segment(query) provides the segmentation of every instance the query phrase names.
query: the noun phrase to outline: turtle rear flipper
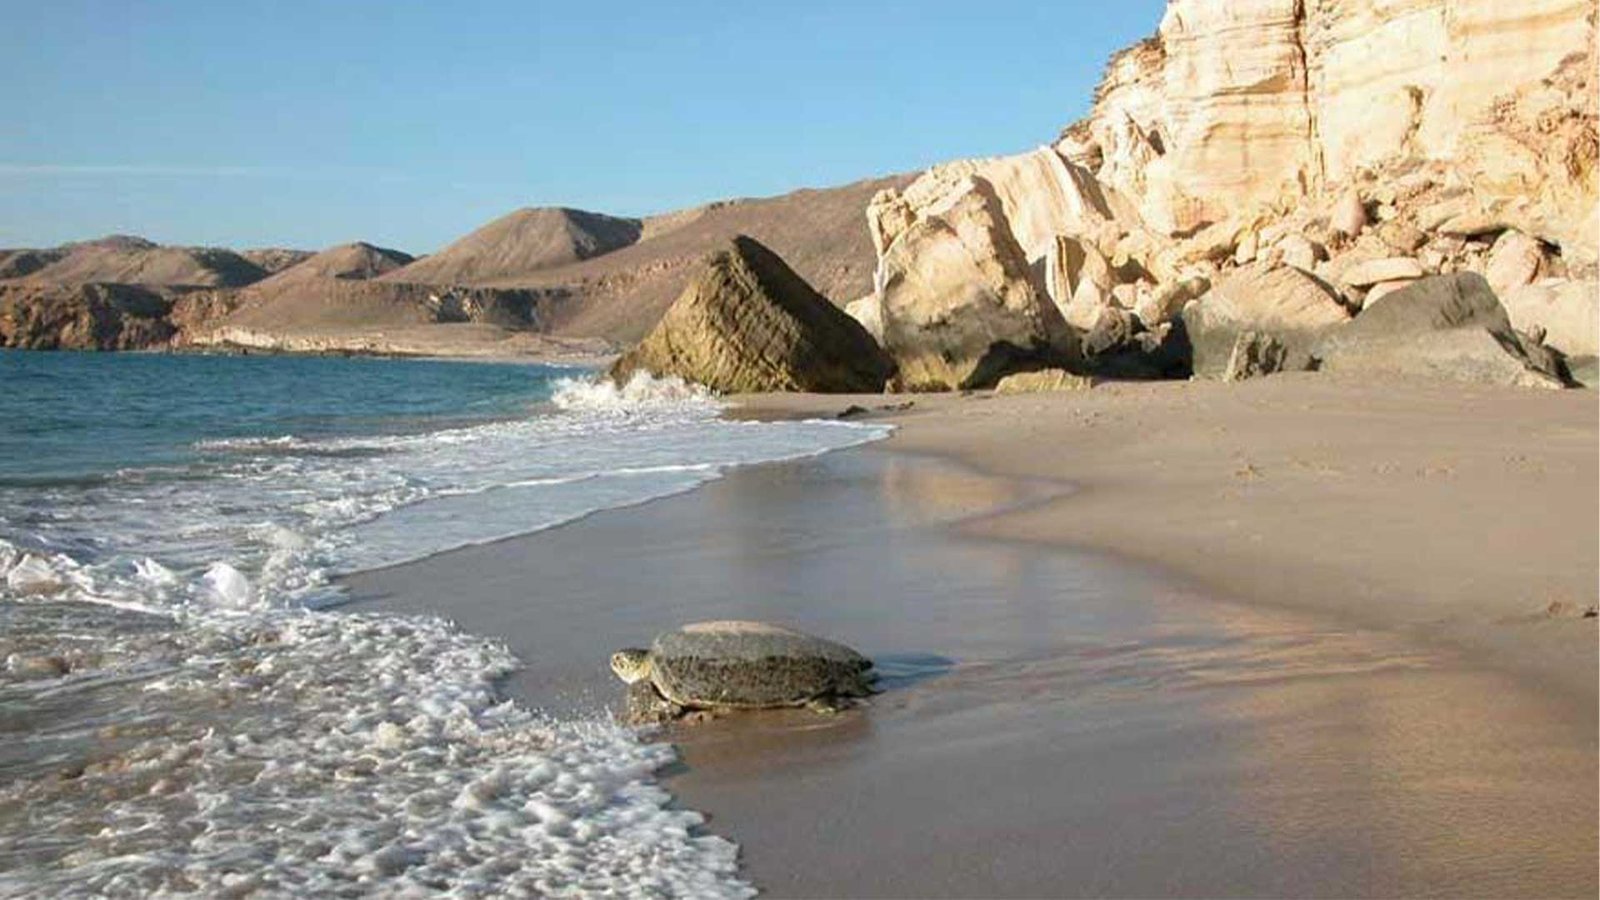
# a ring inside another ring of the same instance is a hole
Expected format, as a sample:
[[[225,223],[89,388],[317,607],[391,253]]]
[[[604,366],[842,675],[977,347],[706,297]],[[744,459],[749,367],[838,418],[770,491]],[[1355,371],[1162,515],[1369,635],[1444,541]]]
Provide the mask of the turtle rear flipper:
[[[847,698],[836,696],[814,698],[806,703],[805,708],[818,715],[836,715],[856,705]]]

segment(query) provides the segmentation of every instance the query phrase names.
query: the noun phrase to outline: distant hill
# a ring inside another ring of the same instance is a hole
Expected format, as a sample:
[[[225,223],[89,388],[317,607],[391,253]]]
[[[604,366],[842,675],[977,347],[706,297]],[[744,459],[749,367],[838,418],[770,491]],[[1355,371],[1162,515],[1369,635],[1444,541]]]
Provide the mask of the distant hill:
[[[524,208],[496,220],[463,237],[441,251],[386,276],[388,280],[424,284],[480,284],[496,280],[515,279],[546,269],[600,256],[636,242],[642,231],[641,221],[564,208]]]
[[[270,275],[295,265],[313,256],[313,252],[304,250],[281,248],[262,248],[260,249],[248,249],[239,251],[240,255],[254,264]]]
[[[892,176],[823,189],[805,189],[770,198],[726,201],[643,219],[642,240],[611,253],[515,278],[485,281],[486,286],[561,289],[568,297],[551,308],[547,326],[553,334],[603,338],[625,344],[641,340],[682,290],[700,260],[738,235],[748,235],[770,248],[823,295],[840,306],[871,292],[876,258],[866,223],[866,206],[877,190],[909,183],[909,176]]]
[[[598,339],[619,346],[640,340],[678,295],[703,257],[743,233],[770,247],[827,298],[840,306],[871,291],[875,257],[866,223],[866,204],[878,190],[907,183],[907,177],[891,177],[767,198],[724,201],[639,220],[562,208],[524,208],[487,224],[435,254],[420,259],[360,242],[318,252],[164,247],[138,237],[118,236],[55,248],[0,250],[0,291],[30,317],[29,345],[50,346],[48,307],[78,297],[77,288],[87,284],[137,285],[166,299],[174,345],[195,345],[248,332],[252,340],[270,343],[275,335],[292,335],[296,346],[317,345],[323,335],[363,333],[361,346],[370,346],[371,329],[407,329],[409,347],[424,345],[430,327],[472,325],[474,332],[537,333],[558,341]],[[140,325],[116,340],[156,339],[160,331]],[[100,317],[123,315],[123,307],[97,301],[90,309]]]
[[[401,268],[413,262],[414,257],[400,251],[377,247],[362,241],[338,246],[307,256],[257,284],[257,290],[277,289],[318,279],[363,280],[373,278]]]
[[[16,251],[54,257],[48,264],[13,276],[55,285],[76,285],[96,283],[134,284],[153,286],[240,287],[260,280],[268,274],[259,266],[234,251],[220,248],[191,248],[162,246],[141,238],[117,235],[97,240],[67,245],[50,251]]]

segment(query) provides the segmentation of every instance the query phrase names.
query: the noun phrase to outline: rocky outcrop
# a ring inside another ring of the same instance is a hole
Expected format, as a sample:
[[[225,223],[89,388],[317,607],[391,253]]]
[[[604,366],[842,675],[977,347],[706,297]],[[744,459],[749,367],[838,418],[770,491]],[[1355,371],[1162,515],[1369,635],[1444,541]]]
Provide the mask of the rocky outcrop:
[[[960,161],[934,167],[907,186],[878,195],[867,212],[879,259],[880,298],[888,275],[910,284],[924,263],[900,239],[962,195],[966,179],[983,179],[999,201],[994,246],[1019,249],[1031,283],[1077,332],[1093,331],[1111,309],[1130,311],[1146,328],[1161,324],[1202,292],[1179,287],[1217,281],[1238,267],[1299,270],[1350,312],[1384,300],[1423,278],[1465,271],[1488,275],[1497,290],[1508,292],[1547,277],[1592,281],[1597,270],[1597,116],[1593,0],[1422,0],[1316,3],[1299,0],[1171,0],[1155,36],[1113,57],[1088,116],[1065,130],[1055,144],[1010,157]],[[1221,374],[1239,331],[1233,327],[1199,368]],[[1290,368],[1305,348],[1281,337]],[[929,254],[929,271],[950,267],[940,254]],[[1015,266],[997,257],[967,267]],[[946,333],[960,324],[941,318],[933,327]]]
[[[1368,374],[1376,373],[1451,379],[1461,381],[1531,387],[1561,388],[1565,383],[1558,357],[1531,338],[1514,330],[1508,315],[1482,276],[1470,273],[1424,279],[1396,292],[1362,313],[1348,325],[1328,330],[1312,351],[1322,370]]]
[[[41,350],[135,350],[164,346],[177,330],[167,319],[173,303],[171,297],[154,289],[125,285],[79,285],[75,286],[14,284],[0,286],[0,347]]]
[[[1039,290],[1022,247],[1017,242],[999,195],[985,178],[968,175],[955,183],[931,206],[916,209],[916,216],[906,221],[896,212],[878,220],[872,234],[885,247],[877,271],[877,293],[884,348],[899,366],[898,384],[912,390],[991,387],[1009,368],[1013,359],[1047,354],[1068,336],[1059,312]]]
[[[741,236],[710,257],[650,335],[615,363],[609,374],[621,383],[642,370],[659,376],[675,375],[722,392],[802,391],[827,392],[880,392],[894,368],[865,328],[815,291],[778,256],[753,239]]]
[[[1002,378],[995,387],[995,393],[1002,394],[1063,392],[1085,391],[1093,387],[1093,381],[1089,377],[1071,373],[1061,369],[1044,369],[1037,371],[1016,373]]]

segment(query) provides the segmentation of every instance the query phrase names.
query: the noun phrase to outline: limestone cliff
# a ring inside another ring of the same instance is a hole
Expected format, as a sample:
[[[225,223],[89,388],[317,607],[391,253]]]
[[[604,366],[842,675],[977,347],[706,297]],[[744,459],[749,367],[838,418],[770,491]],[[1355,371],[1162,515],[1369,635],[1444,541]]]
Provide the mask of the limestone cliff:
[[[945,256],[916,252],[920,223],[936,220],[978,181],[1000,200],[1001,247],[1021,247],[1027,286],[1081,332],[1109,309],[1131,312],[1151,327],[1178,315],[1195,291],[1236,266],[1293,267],[1327,285],[1351,311],[1420,277],[1464,271],[1485,274],[1503,296],[1532,285],[1592,308],[1600,239],[1597,233],[1597,96],[1594,66],[1596,0],[1171,0],[1154,36],[1112,57],[1089,114],[1048,145],[1015,156],[954,162],[930,169],[909,185],[877,194],[867,212],[878,258],[876,303],[852,307],[872,319],[893,303],[905,314],[925,307],[947,323],[983,314],[981,293],[965,312],[950,308],[966,276],[926,288],[921,298],[893,294],[896,285],[939,279]],[[1592,349],[1593,338],[1561,323],[1583,322],[1583,314],[1546,313],[1552,347]],[[925,331],[916,352],[969,358],[972,349]]]

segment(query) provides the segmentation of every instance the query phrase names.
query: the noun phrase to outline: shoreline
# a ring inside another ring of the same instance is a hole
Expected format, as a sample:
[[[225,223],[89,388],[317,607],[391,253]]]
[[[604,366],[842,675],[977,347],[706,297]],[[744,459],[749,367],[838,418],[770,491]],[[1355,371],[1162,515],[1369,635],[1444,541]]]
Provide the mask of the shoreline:
[[[856,420],[896,425],[884,449],[962,464],[987,475],[1045,480],[1066,489],[1033,509],[1001,512],[963,525],[972,535],[1096,553],[1188,582],[1215,596],[1236,598],[1267,608],[1326,615],[1483,656],[1480,661],[1592,703],[1600,693],[1600,653],[1594,618],[1600,585],[1600,409],[1589,391],[1542,392],[1411,380],[1364,381],[1306,373],[1231,385],[1204,381],[1106,383],[1087,391],[999,396],[988,393],[890,396],[750,395],[735,397],[732,415],[754,418],[831,417],[854,405],[868,410]],[[1388,490],[1391,504],[1412,503],[1413,521],[1389,522],[1387,538],[1432,537],[1440,565],[1463,571],[1444,581],[1425,563],[1391,552],[1361,555],[1384,541],[1360,532],[1372,523],[1351,516],[1351,503],[1379,504]],[[1316,546],[1290,520],[1297,509],[1317,504],[1326,485],[1363,461],[1375,467],[1365,485],[1342,485],[1334,512],[1321,520]],[[1474,509],[1506,501],[1520,491],[1522,508],[1542,511],[1541,521],[1482,521],[1483,530],[1506,535],[1495,542],[1461,530],[1475,521]],[[1409,448],[1393,433],[1419,415],[1474,440],[1453,450],[1419,442]],[[1541,446],[1538,432],[1496,435],[1473,424],[1477,414],[1521,414],[1521,425],[1555,433],[1566,446]],[[1325,433],[1307,441],[1283,429],[1316,423],[1331,411],[1335,418],[1363,418],[1361,435]],[[1429,479],[1459,480],[1467,464],[1508,482],[1437,490]],[[1538,559],[1520,558],[1524,549],[1564,530],[1568,537]],[[1210,502],[1206,509],[1187,508],[1177,520],[1156,505],[1168,499]],[[1328,408],[1339,403],[1387,403],[1394,408],[1368,414]],[[1055,460],[1037,452],[1039,445],[1069,446],[1077,455]],[[1166,461],[1147,446],[1165,439],[1181,441]],[[1254,496],[1268,481],[1288,481],[1275,496]],[[1248,418],[1275,413],[1278,420],[1253,429]],[[1191,399],[1207,407],[1203,415],[1180,410]],[[1445,520],[1453,523],[1451,534],[1425,534]],[[1215,442],[1201,466],[1184,464]],[[1155,421],[1162,415],[1176,415],[1164,432]],[[1546,563],[1565,559],[1568,572]]]
[[[1593,890],[1595,706],[1580,674],[1594,663],[1592,620],[1523,616],[1525,603],[1469,596],[1447,629],[1426,583],[1400,612],[1327,602],[1336,581],[1285,600],[1271,591],[1306,561],[1290,552],[1278,570],[1252,568],[1259,590],[1223,593],[1189,557],[1161,558],[1171,536],[1157,528],[1137,553],[1104,549],[1152,517],[1128,498],[1185,484],[1124,485],[1103,472],[1128,467],[1127,429],[1173,441],[1187,426],[1171,409],[1232,424],[1240,411],[1217,395],[1241,387],[1113,385],[1084,394],[910,398],[804,396],[736,398],[735,417],[830,417],[852,405],[869,408],[858,420],[900,425],[890,440],[806,460],[738,468],[690,492],[346,580],[356,607],[446,614],[467,630],[505,640],[526,665],[506,685],[510,696],[557,716],[593,717],[618,699],[604,659],[611,650],[687,620],[742,617],[783,621],[855,644],[884,667],[890,691],[834,721],[783,712],[736,717],[666,733],[682,759],[659,776],[684,806],[708,814],[708,830],[741,843],[745,874],[772,896],[1321,894],[1379,895],[1425,891],[1584,896]],[[1289,379],[1230,398],[1273,405],[1290,418],[1315,420],[1323,392],[1364,400],[1361,386]],[[1454,417],[1453,387],[1382,385],[1392,402]],[[1187,480],[1231,484],[1235,470],[1209,471],[1215,459],[1174,442],[1166,466],[1200,455]],[[1593,413],[1565,406],[1532,416],[1593,430]],[[1224,571],[1238,557],[1238,535],[1206,542]],[[1496,460],[1501,440],[1539,446],[1541,432],[1525,426],[1508,439],[1479,435]],[[1493,410],[1531,395],[1490,393],[1464,402]],[[1368,428],[1363,452],[1409,458]],[[1323,523],[1324,543],[1337,548],[1357,523]],[[1321,483],[1313,477],[1282,485],[1292,506]],[[1279,465],[1269,440],[1252,463],[1271,480]],[[1417,572],[1384,557],[1374,575],[1404,580]],[[1478,574],[1502,562],[1503,550],[1460,562]],[[1452,504],[1433,498],[1417,514],[1449,518]],[[1261,521],[1273,523],[1284,498],[1267,497]],[[1534,458],[1559,470],[1572,447]],[[1378,484],[1413,504],[1417,486]],[[1173,416],[1168,428],[1150,431],[1154,414]],[[1104,528],[1084,541],[1071,525]],[[1196,515],[1230,512],[1223,500]]]

